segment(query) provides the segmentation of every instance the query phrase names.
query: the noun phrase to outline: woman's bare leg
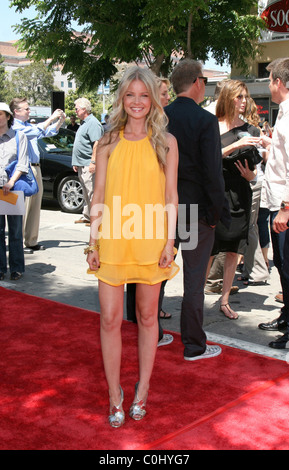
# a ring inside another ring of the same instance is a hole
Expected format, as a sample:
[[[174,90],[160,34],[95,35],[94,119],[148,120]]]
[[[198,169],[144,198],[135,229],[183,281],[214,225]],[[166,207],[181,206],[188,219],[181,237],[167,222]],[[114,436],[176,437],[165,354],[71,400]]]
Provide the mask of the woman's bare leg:
[[[233,282],[237,266],[238,260],[238,253],[228,252],[226,255],[224,265],[224,273],[223,278],[222,295],[220,300],[221,306],[221,311],[229,318],[236,319],[239,315],[235,312],[228,306],[229,302],[229,297]]]
[[[100,332],[102,353],[105,372],[109,390],[110,402],[117,406],[120,402],[121,398],[120,385],[120,374],[122,347],[121,328],[123,317],[123,306],[124,290],[123,286],[111,286],[99,280],[100,319]]]
[[[149,387],[150,380],[154,364],[158,340],[158,303],[161,283],[151,286],[149,285],[137,284],[136,289],[136,312],[138,323],[138,343],[139,365],[139,375],[138,398],[145,400]]]

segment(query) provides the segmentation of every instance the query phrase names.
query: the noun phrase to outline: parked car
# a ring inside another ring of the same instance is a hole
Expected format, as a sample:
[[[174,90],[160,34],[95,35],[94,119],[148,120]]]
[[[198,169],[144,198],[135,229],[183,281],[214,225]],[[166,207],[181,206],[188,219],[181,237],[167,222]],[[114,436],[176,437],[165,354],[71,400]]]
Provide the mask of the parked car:
[[[46,199],[56,199],[64,212],[73,213],[81,213],[84,203],[83,192],[82,187],[77,175],[73,170],[71,162],[72,160],[72,151],[75,137],[75,133],[67,129],[60,128],[59,132],[56,136],[43,138],[38,140],[38,144],[40,155],[40,160],[44,191],[43,197]]]

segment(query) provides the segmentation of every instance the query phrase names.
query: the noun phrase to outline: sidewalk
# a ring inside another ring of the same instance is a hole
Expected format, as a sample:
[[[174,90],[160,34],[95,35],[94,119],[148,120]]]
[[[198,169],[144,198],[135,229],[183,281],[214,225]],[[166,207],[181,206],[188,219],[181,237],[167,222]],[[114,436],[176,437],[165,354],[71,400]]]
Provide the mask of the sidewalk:
[[[39,242],[46,247],[45,251],[35,252],[31,255],[25,255],[26,271],[22,279],[14,282],[9,280],[8,274],[4,281],[0,281],[2,287],[41,297],[82,308],[99,312],[99,306],[97,290],[97,279],[93,276],[86,273],[87,267],[86,258],[83,252],[89,239],[89,228],[82,224],[73,224],[79,216],[61,212],[58,208],[47,209],[45,205],[41,213],[41,224]],[[242,282],[235,281],[234,285],[240,286],[239,292],[230,298],[231,307],[239,313],[239,320],[228,320],[219,310],[219,295],[205,295],[205,304],[204,327],[209,341],[227,345],[236,348],[247,350],[255,353],[289,362],[289,350],[278,351],[267,347],[268,343],[283,333],[273,332],[266,332],[258,329],[258,324],[262,322],[268,322],[278,317],[281,304],[274,300],[275,295],[280,291],[279,277],[276,268],[272,267],[269,284],[265,286],[253,286],[245,287]],[[163,309],[172,314],[171,320],[162,320],[163,328],[174,332],[180,332],[180,316],[182,296],[182,270],[172,281],[167,282]],[[178,253],[176,261],[182,268],[181,255]],[[273,255],[269,253],[269,260]]]

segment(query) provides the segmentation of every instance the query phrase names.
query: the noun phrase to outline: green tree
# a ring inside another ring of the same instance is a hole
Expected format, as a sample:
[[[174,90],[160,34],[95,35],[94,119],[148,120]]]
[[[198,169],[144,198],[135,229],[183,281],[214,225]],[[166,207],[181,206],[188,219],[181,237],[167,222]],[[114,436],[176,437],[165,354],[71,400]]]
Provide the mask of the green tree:
[[[260,30],[264,23],[253,11],[257,11],[258,0],[92,0],[88,1],[78,0],[10,0],[12,6],[16,7],[16,11],[21,13],[34,4],[37,14],[36,19],[24,19],[15,29],[23,36],[19,44],[35,60],[52,59],[51,66],[61,63],[64,67],[64,73],[71,73],[78,80],[82,87],[92,89],[115,74],[119,63],[135,61],[143,61],[158,74],[168,75],[175,56],[185,56],[205,61],[211,53],[218,63],[236,63],[245,69],[247,57],[255,57]],[[75,33],[73,26],[76,21],[82,33]]]
[[[9,85],[8,76],[5,70],[5,68],[3,64],[4,60],[4,59],[0,53],[0,101],[9,103]]]
[[[88,92],[84,94],[79,90],[71,91],[66,95],[65,100],[65,112],[68,118],[75,113],[75,105],[74,103],[77,98],[84,96],[91,102],[92,108],[92,113],[101,121],[101,115],[103,111],[102,95],[98,95],[97,92]],[[110,104],[111,97],[107,97],[106,107],[109,107],[111,103]]]
[[[18,67],[17,70],[12,72],[11,81],[14,96],[25,96],[31,105],[38,105],[49,106],[51,102],[51,93],[54,88],[54,83],[53,74],[43,62],[36,62],[24,67]]]

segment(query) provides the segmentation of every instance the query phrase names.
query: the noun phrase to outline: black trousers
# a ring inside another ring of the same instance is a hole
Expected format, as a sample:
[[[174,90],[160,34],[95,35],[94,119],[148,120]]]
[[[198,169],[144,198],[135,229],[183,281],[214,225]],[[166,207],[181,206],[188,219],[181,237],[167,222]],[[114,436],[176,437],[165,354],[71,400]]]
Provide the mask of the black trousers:
[[[179,245],[181,245],[183,264],[183,298],[181,310],[181,337],[184,347],[184,356],[189,357],[194,357],[203,354],[206,349],[206,335],[203,329],[204,289],[207,268],[213,245],[215,236],[215,231],[203,221],[199,219],[197,227],[188,225],[186,227],[186,231],[191,235],[186,239],[180,240],[179,235],[180,231],[178,230],[176,245],[177,249]],[[195,248],[190,248],[189,240],[193,237],[197,238],[197,243]]]
[[[281,318],[288,322],[289,322],[289,229],[284,232],[279,233],[279,234],[273,231],[273,222],[278,212],[279,211],[270,212],[270,224],[271,236],[273,251],[273,260],[274,264],[278,271],[280,277],[280,281],[283,293],[283,301],[284,305],[281,309]]]

